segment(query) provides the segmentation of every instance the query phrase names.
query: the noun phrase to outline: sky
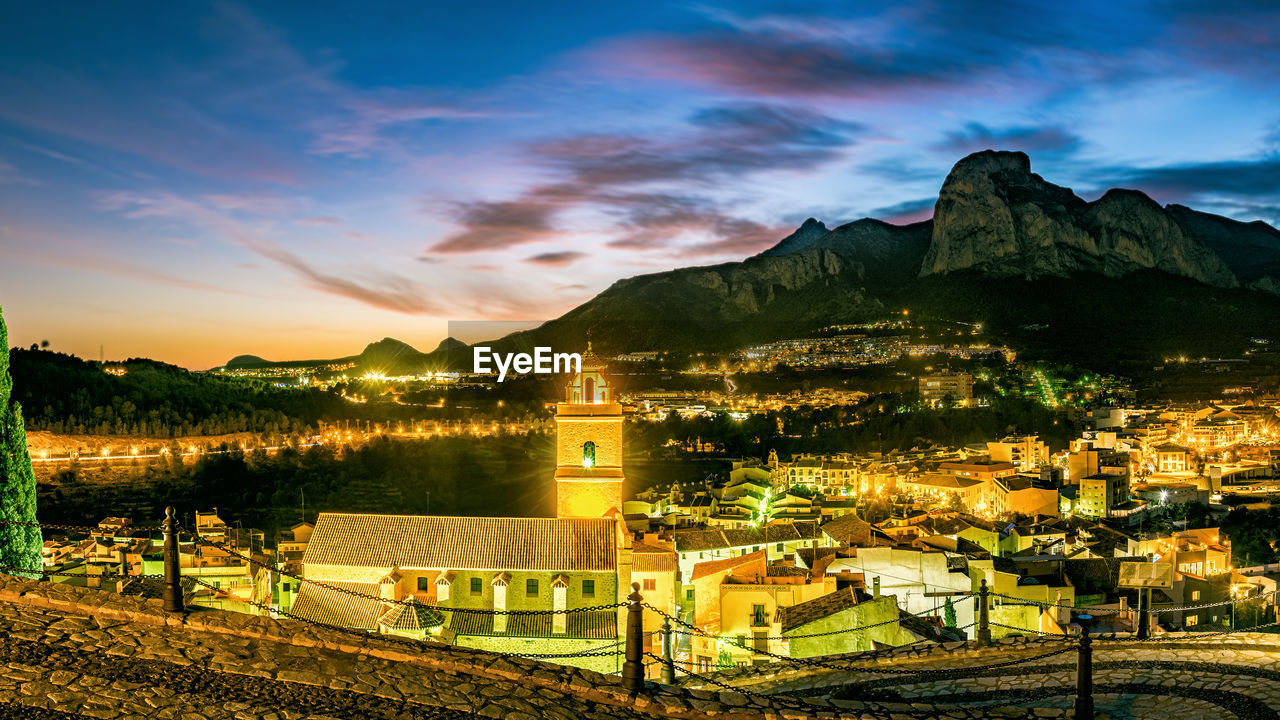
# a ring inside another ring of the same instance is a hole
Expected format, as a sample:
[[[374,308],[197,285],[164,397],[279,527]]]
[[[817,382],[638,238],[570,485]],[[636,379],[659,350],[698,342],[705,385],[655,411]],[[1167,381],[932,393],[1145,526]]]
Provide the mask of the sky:
[[[902,223],[928,218],[947,169],[967,153],[988,148],[1026,151],[1036,172],[1091,199],[1110,186],[1137,187],[1157,199],[1246,220],[1280,221],[1280,6],[1269,2],[935,2],[784,2],[304,3],[6,3],[0,11],[0,303],[16,346],[48,340],[53,349],[93,358],[150,357],[194,368],[210,368],[244,352],[276,360],[346,356],[387,335],[429,351],[458,321],[538,322],[580,305],[621,277],[739,259],[767,249],[812,215],[832,227],[866,216]]]

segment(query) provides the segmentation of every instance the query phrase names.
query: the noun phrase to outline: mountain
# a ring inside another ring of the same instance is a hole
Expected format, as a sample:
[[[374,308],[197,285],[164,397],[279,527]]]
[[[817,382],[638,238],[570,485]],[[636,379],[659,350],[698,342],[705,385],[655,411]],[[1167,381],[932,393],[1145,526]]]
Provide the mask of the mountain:
[[[433,355],[424,354],[406,343],[389,337],[369,344],[357,355],[328,359],[270,361],[254,355],[240,355],[229,360],[221,369],[258,369],[270,367],[285,368],[303,368],[335,365],[355,364],[357,372],[367,372],[372,371],[395,375],[419,372],[425,366],[432,366]],[[450,338],[442,342],[436,352],[445,348],[466,347],[458,341]]]
[[[766,256],[784,255],[804,249],[820,238],[826,235],[829,231],[825,224],[813,218],[808,218],[796,231],[782,240],[777,245],[759,254]]]
[[[905,308],[939,319],[984,322],[1005,341],[1094,366],[1123,361],[1143,365],[1171,354],[1192,353],[1218,356],[1242,352],[1256,338],[1280,337],[1280,232],[1262,222],[1244,223],[1174,205],[1163,207],[1141,192],[1116,188],[1091,203],[1031,172],[1030,158],[1022,153],[987,150],[959,160],[942,184],[932,220],[898,227],[869,217],[831,229],[812,217],[771,249],[739,262],[643,275],[618,281],[590,301],[539,327],[489,344],[513,349],[544,344],[571,349],[582,346],[589,332],[596,347],[606,353],[653,349],[712,350],[801,335],[831,324],[879,319]]]
[[[253,355],[246,355],[237,356],[228,361],[224,367],[227,369],[239,369],[260,367],[271,364],[269,360]]]
[[[934,212],[932,242],[921,269],[922,276],[974,269],[992,277],[1021,276],[1029,278],[1090,272],[1118,278],[1136,270],[1152,268],[1219,287],[1234,287],[1240,283],[1221,258],[1196,236],[1186,232],[1170,213],[1139,191],[1112,189],[1092,204],[1030,172],[1030,158],[1021,152],[984,152],[968,156],[956,164],[942,185]]]

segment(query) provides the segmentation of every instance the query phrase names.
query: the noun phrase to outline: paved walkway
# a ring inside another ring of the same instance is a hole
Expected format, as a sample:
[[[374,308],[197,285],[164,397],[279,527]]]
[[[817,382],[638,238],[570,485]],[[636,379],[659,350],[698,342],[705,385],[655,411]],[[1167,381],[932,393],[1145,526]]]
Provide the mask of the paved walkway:
[[[1280,635],[1241,633],[1210,638],[1139,643],[1121,640],[1094,641],[1093,675],[1095,708],[1112,720],[1214,720],[1234,717],[1243,720],[1280,720]],[[1062,640],[1021,642],[1011,641],[986,650],[932,648],[932,652],[898,658],[891,668],[929,670],[924,675],[888,675],[854,669],[801,668],[779,671],[768,667],[721,675],[735,685],[772,693],[876,703],[912,704],[926,702],[932,706],[990,707],[1005,710],[1012,707],[1036,708],[1037,714],[1071,709],[1076,692],[1077,667],[1075,651],[1022,664],[999,665],[1015,658],[1037,656],[1064,645]],[[844,664],[884,669],[887,652],[848,655]]]

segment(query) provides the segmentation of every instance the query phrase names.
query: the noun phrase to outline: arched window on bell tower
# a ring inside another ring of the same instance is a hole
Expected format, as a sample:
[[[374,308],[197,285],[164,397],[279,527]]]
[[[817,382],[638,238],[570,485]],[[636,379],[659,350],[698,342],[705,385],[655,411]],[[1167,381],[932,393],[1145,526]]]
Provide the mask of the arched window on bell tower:
[[[584,391],[583,404],[595,404],[596,400],[595,395],[595,379],[592,377],[586,377],[584,381]]]
[[[589,469],[595,467],[596,455],[596,447],[594,441],[587,441],[583,446],[583,450],[582,467]]]

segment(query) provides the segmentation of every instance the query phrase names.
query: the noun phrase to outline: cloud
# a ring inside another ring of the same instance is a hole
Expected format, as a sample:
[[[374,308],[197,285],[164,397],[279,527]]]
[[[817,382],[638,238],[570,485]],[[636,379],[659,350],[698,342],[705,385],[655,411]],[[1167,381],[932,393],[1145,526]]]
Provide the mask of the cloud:
[[[302,226],[329,226],[341,224],[341,219],[333,216],[315,216],[297,220],[296,224]]]
[[[733,252],[739,248],[757,249],[773,229],[734,218],[700,189],[714,190],[727,179],[738,181],[759,173],[808,171],[842,158],[856,142],[864,126],[801,107],[768,103],[730,103],[708,107],[691,114],[679,132],[664,138],[617,134],[581,134],[533,143],[528,149],[535,164],[555,178],[506,201],[484,201],[455,205],[452,219],[461,229],[431,247],[436,252],[470,252],[501,249],[551,239],[563,234],[555,222],[566,209],[586,209],[613,219],[615,238],[608,244],[615,248],[665,248],[682,235],[703,234],[704,242],[689,246],[693,252]]]
[[[570,264],[589,255],[587,253],[575,251],[558,251],[552,252],[542,253],[526,258],[524,262],[547,266],[562,266]]]
[[[353,279],[319,271],[294,254],[278,246],[262,243],[257,243],[251,246],[258,253],[291,270],[312,289],[356,301],[377,308],[407,314],[440,314],[440,307],[428,300],[424,291],[418,284],[404,277],[388,273],[374,273],[368,283],[362,283]]]
[[[39,181],[24,176],[16,167],[0,158],[0,184],[13,184],[42,185]]]
[[[1059,126],[1051,125],[1041,127],[1031,126],[1014,126],[996,129],[976,122],[966,123],[963,129],[947,133],[946,140],[934,146],[938,150],[954,155],[965,155],[986,149],[1015,150],[1044,155],[1053,154],[1065,155],[1076,152],[1081,146],[1082,142],[1079,136]]]
[[[586,51],[597,72],[612,80],[621,77],[697,86],[740,96],[921,104],[977,93],[1029,100],[1077,93],[1086,88],[1127,86],[1144,81],[1210,72],[1242,79],[1254,85],[1274,86],[1274,66],[1280,58],[1280,12],[1272,2],[1204,3],[1079,4],[1066,14],[1058,6],[1026,0],[998,4],[971,0],[947,2],[847,3],[835,6],[765,5],[696,6],[703,16],[686,30],[610,39]]]
[[[869,216],[891,224],[904,225],[931,219],[936,203],[936,197],[927,197],[894,204],[872,210]]]
[[[666,141],[625,135],[579,135],[535,144],[532,149],[536,158],[548,167],[565,172],[573,183],[595,185],[620,185],[679,180],[710,181],[717,178],[748,172],[809,169],[840,157],[863,129],[860,125],[802,108],[760,103],[742,103],[705,108],[689,117],[690,132]]]
[[[1230,196],[1237,198],[1257,198],[1269,200],[1280,195],[1280,155],[1271,155],[1255,160],[1245,160],[1180,164],[1148,168],[1113,168],[1103,171],[1112,179],[1110,184],[1134,187],[1153,195],[1164,197],[1168,201],[1193,201],[1197,199]]]
[[[452,253],[499,249],[546,239],[554,237],[557,233],[551,225],[551,219],[557,208],[554,203],[528,198],[509,201],[460,203],[456,207],[456,221],[464,228],[432,246],[432,251]]]

